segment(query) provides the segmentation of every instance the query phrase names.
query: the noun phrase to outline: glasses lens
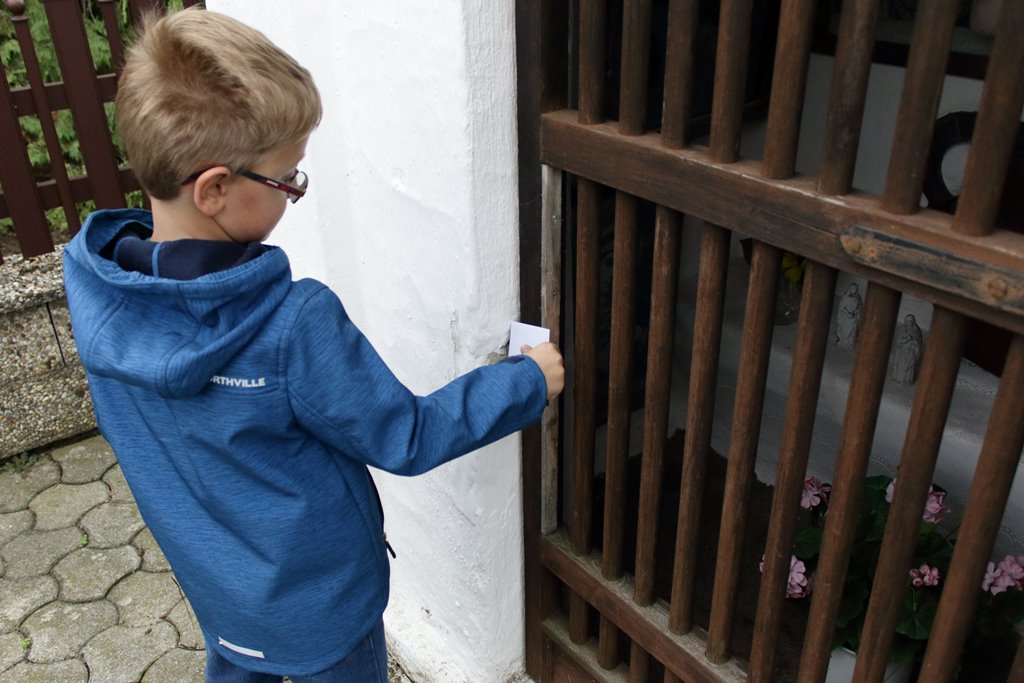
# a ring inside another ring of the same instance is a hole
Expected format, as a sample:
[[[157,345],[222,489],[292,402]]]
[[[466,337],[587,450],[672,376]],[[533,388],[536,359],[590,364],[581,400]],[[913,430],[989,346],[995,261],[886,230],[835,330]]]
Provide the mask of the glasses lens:
[[[309,180],[307,174],[301,171],[297,171],[295,176],[291,183],[293,187],[303,193],[304,193],[308,185]],[[292,203],[296,203],[302,195],[300,194],[291,194],[289,198]]]

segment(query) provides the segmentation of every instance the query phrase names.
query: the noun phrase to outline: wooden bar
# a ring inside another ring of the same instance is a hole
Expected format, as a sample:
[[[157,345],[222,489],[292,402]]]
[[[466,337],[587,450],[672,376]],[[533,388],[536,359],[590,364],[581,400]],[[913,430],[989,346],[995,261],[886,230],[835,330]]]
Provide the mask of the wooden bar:
[[[44,84],[44,94],[47,105],[48,111],[57,111],[69,108],[67,94],[62,81]],[[32,87],[19,87],[12,90],[14,104],[19,116],[38,114],[39,110],[34,103],[35,94]],[[116,96],[116,73],[97,75],[96,82],[103,102],[113,102]]]
[[[590,637],[590,627],[588,622],[590,609],[585,599],[575,591],[570,590],[569,599],[569,632],[571,640],[576,644],[581,645],[587,642]]]
[[[651,8],[651,0],[625,0],[623,12],[623,27],[620,101],[619,114],[620,131],[625,135],[637,135],[644,132],[646,113],[649,72]]]
[[[824,680],[833,643],[832,639],[839,610],[860,510],[863,482],[869,463],[882,393],[884,388],[895,323],[902,296],[895,291],[870,282],[867,291],[846,406],[846,410],[819,562],[816,572],[797,683],[819,683]]]
[[[819,186],[820,192],[837,195],[847,194],[851,188],[859,141],[878,16],[879,0],[849,0],[843,3],[836,49],[835,62],[826,120]]]
[[[766,178],[787,178],[794,174],[800,124],[805,94],[813,25],[817,0],[783,0],[780,12],[780,21],[773,73],[786,76],[773,79],[769,105],[763,172]]]
[[[667,435],[674,341],[677,289],[682,223],[682,215],[660,206],[656,210],[656,218],[646,376],[645,383],[644,416],[642,453],[653,454],[654,459],[661,463]]]
[[[608,407],[602,570],[604,577],[613,580],[622,576],[622,547],[625,513],[627,463],[629,454],[630,416],[630,379],[632,371],[632,345],[634,322],[634,275],[636,256],[638,205],[635,197],[619,192],[616,197],[613,271],[612,278],[611,329]],[[602,616],[599,644],[599,660],[604,668],[614,668],[618,663],[618,635],[616,629]]]
[[[56,130],[53,113],[49,108],[45,94],[45,85],[30,30],[28,19],[24,12],[24,6],[12,8],[12,17],[27,75],[34,106],[43,134],[50,160],[50,171],[55,184],[68,226],[72,234],[78,233],[81,223],[74,201],[67,169],[63,159],[63,151]]]
[[[543,635],[551,641],[551,645],[558,648],[564,655],[581,668],[598,683],[628,683],[626,665],[620,665],[611,671],[602,668],[593,655],[591,648],[573,643],[568,635],[568,625],[565,620],[556,616],[552,616],[545,619],[542,625]],[[536,680],[567,680],[558,678],[543,678],[538,676]],[[569,678],[568,681],[576,681],[576,678]],[[545,677],[551,674],[545,672]],[[587,683],[585,680],[578,683]]]
[[[692,117],[692,104],[694,84],[694,54],[698,20],[699,0],[669,0],[664,101],[661,136],[663,144],[668,148],[680,148],[685,145]]]
[[[583,124],[595,124],[604,120],[605,67],[605,48],[607,20],[607,0],[579,0],[580,8],[579,35],[579,122]]]
[[[983,578],[1005,509],[1024,445],[1024,411],[1020,400],[1024,393],[1024,337],[1014,336],[1006,361],[985,438],[979,457],[952,559],[944,581],[942,595],[929,637],[929,643],[922,665],[922,679],[937,683],[949,683],[952,679],[972,621],[963,616],[973,614],[978,600],[978,588]]]
[[[1024,105],[1024,69],[1020,68],[1024,61],[1024,0],[1004,0],[998,29],[989,58],[989,64],[964,173],[963,183],[953,223],[953,230],[967,235],[989,235],[993,230],[1004,185],[1013,144],[1018,132],[1021,110]]]
[[[569,10],[561,0],[544,0],[530,3],[516,2],[517,87],[519,226],[519,271],[520,319],[527,322],[538,319],[552,330],[552,337],[564,346],[569,343],[562,336],[561,298],[562,282],[562,210],[571,211],[571,205],[563,205],[563,172],[539,163],[539,116],[545,111],[566,107]],[[559,411],[566,399],[552,402],[545,411],[540,429],[528,427],[522,434],[522,490],[548,494],[539,501],[535,495],[523,495],[523,538],[525,611],[525,668],[528,675],[540,678],[547,649],[543,633],[543,621],[558,610],[558,582],[539,560],[539,538],[558,526],[558,470],[560,463]]]
[[[630,386],[633,327],[633,275],[636,256],[637,199],[619,191],[616,196],[612,308],[612,329],[607,436],[604,550],[602,571],[607,579],[618,579],[622,573],[622,543],[625,509],[626,466],[629,453],[630,411]],[[626,0],[623,8],[622,54],[619,107],[619,129],[624,136],[644,133],[649,73],[649,41],[651,17],[651,0]],[[600,616],[598,660],[604,668],[613,668],[619,664],[618,631],[605,615]],[[634,676],[635,667],[631,667],[630,676]]]
[[[691,363],[691,374],[687,402],[687,413],[677,531],[675,544],[669,626],[675,633],[686,633],[692,629],[697,557],[700,553],[699,538],[702,502],[707,460],[711,442],[729,254],[730,231],[712,224],[705,224],[701,246]],[[653,571],[644,579],[652,583],[643,585],[638,570],[637,586],[649,591],[640,597],[653,596]],[[643,513],[657,519],[657,505]],[[653,547],[645,559],[653,565]],[[641,561],[638,542],[637,565]]]
[[[656,220],[645,395],[642,475],[660,483],[667,428],[671,387],[672,361],[682,216],[659,205],[656,210]],[[637,567],[646,567],[644,591],[643,598],[653,599],[653,545],[644,551],[647,562],[642,565],[638,562]],[[641,503],[641,510],[657,509],[658,501],[649,499]],[[644,540],[653,541],[653,535]]]
[[[942,92],[954,27],[960,4],[959,0],[934,0],[919,4],[915,20],[900,107],[891,152],[882,206],[895,213],[908,214],[918,210],[940,96]]]
[[[755,466],[774,323],[774,311],[782,254],[781,250],[761,242],[755,242],[753,246],[739,362],[725,488],[722,504],[722,523],[719,536],[707,654],[711,661],[724,662],[729,656],[741,565],[750,490],[755,477]]]
[[[602,669],[609,670],[617,668],[620,664],[619,647],[618,636],[619,632],[612,621],[604,615],[600,615],[599,622],[598,644],[597,651],[597,662]]]
[[[690,683],[741,683],[747,679],[741,667],[734,660],[723,664],[708,664],[703,656],[704,642],[697,632],[684,635],[673,635],[667,627],[668,613],[664,603],[658,602],[648,606],[637,605],[632,598],[634,590],[628,577],[616,582],[606,582],[601,575],[599,560],[594,557],[581,557],[572,552],[571,543],[562,530],[540,539],[541,558],[545,566],[565,584],[587,595],[596,610],[607,616],[631,639],[681,679]]]
[[[545,165],[541,174],[542,201],[540,221],[540,273],[541,325],[551,330],[551,341],[561,346],[562,266],[562,172]],[[540,533],[550,533],[558,527],[560,412],[559,401],[552,401],[545,409],[541,422],[541,488]],[[510,349],[509,354],[514,354],[517,350]]]
[[[118,8],[114,0],[98,0],[111,52],[112,63],[117,74],[120,74],[122,68],[124,63],[124,47],[118,20]]]
[[[92,192],[97,208],[117,208],[126,206],[124,192],[120,184],[117,161],[98,87],[78,0],[48,0],[44,4],[73,117]]]
[[[949,231],[949,215],[927,209],[911,216],[898,216],[883,210],[875,197],[855,193],[823,201],[813,179],[799,176],[785,180],[768,180],[761,176],[761,163],[743,160],[729,165],[712,164],[702,149],[668,150],[661,143],[660,135],[652,133],[634,137],[621,136],[613,124],[580,126],[573,111],[544,114],[541,126],[541,156],[548,164],[718,225],[735,226],[749,236],[783,248],[799,245],[800,252],[808,258],[1024,335],[1024,284],[1018,285],[1024,274],[1024,236],[1003,230],[981,241]],[[854,244],[845,245],[841,237],[855,225],[889,236],[890,243],[909,245],[924,260],[957,265],[955,278],[945,269],[911,267],[888,271],[869,259],[873,255],[884,256],[887,245],[854,253]]]
[[[763,575],[761,580],[748,677],[751,683],[767,683],[773,679],[776,647],[782,608],[785,598],[797,514],[808,459],[834,296],[836,271],[812,260],[806,267],[800,316],[798,322],[783,430],[765,554]]]
[[[751,26],[752,0],[724,0],[721,4],[715,74],[710,141],[710,152],[713,160],[720,163],[730,163],[738,159],[741,130]]]
[[[574,335],[575,342],[574,395],[574,457],[572,513],[570,526],[575,553],[588,555],[591,545],[591,509],[595,434],[596,350],[600,257],[599,231],[600,211],[598,185],[584,179],[578,179],[577,221],[576,316]]]
[[[628,673],[628,683],[645,683],[649,682],[651,658],[647,652],[634,641],[631,644],[631,652],[630,663]]]
[[[574,406],[573,433],[574,443],[571,509],[569,524],[575,552],[582,555],[589,554],[591,546],[591,517],[595,438],[595,403],[597,372],[596,357],[597,322],[599,299],[600,246],[599,241],[600,202],[598,185],[584,179],[578,179],[577,221],[576,316],[574,331]],[[586,604],[575,595],[571,601],[570,632],[577,644],[587,640]]]
[[[854,681],[880,681],[888,662],[894,633],[918,536],[918,532],[930,485],[960,362],[966,326],[962,316],[936,306],[925,350],[899,466],[899,470],[868,607],[854,674]]]
[[[36,189],[44,211],[50,209],[61,207],[61,198],[55,181],[51,180],[36,183]],[[83,202],[92,198],[87,176],[76,176],[69,179],[71,193],[74,202]],[[128,167],[118,170],[122,185],[128,191],[141,189],[132,171]],[[10,210],[4,195],[0,195],[0,218],[10,216]]]
[[[682,683],[682,681],[669,670],[666,670],[664,676],[663,683]]]
[[[15,144],[5,149],[0,158],[0,180],[5,196],[11,198],[8,208],[23,255],[27,257],[39,255],[53,250],[53,244],[32,173],[27,151],[23,144]],[[6,75],[0,79],[0,140],[23,140],[22,135]]]

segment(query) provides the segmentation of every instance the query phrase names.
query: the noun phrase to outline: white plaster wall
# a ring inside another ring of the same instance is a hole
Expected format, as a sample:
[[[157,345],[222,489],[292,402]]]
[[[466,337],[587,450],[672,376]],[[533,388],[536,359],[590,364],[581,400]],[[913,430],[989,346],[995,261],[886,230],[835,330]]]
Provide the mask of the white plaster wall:
[[[518,312],[518,276],[513,2],[444,0],[428,3],[284,3],[267,0],[207,0],[209,9],[226,12],[260,29],[312,71],[325,103],[324,122],[311,138],[303,168],[311,177],[309,194],[290,209],[270,241],[287,249],[297,275],[319,277],[339,294],[353,318],[399,378],[420,395],[485,362],[507,342],[508,323]],[[518,677],[523,665],[523,583],[519,441],[517,435],[413,480],[375,473],[386,510],[388,535],[399,556],[392,563],[392,598],[385,618],[391,650],[417,682],[496,683]]]

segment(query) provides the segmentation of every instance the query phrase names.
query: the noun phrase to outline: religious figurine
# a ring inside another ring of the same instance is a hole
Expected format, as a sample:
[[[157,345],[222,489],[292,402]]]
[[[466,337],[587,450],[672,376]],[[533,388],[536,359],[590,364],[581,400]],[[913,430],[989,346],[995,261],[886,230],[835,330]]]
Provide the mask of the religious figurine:
[[[855,283],[850,283],[844,295],[840,298],[836,318],[836,326],[833,342],[842,349],[853,350],[859,326],[861,311],[863,307],[863,301],[859,293],[859,286]]]
[[[892,368],[891,377],[895,383],[906,385],[911,385],[916,382],[923,345],[923,335],[914,315],[907,313],[903,323],[898,324],[895,333],[894,351],[892,359]]]

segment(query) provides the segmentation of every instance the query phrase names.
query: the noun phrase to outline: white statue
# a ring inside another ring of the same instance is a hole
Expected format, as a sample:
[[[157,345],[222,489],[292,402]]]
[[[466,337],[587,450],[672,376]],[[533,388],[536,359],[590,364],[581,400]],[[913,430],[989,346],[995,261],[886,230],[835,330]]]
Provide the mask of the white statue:
[[[891,377],[897,384],[910,385],[916,382],[923,345],[923,335],[914,315],[907,313],[903,323],[898,324],[895,331],[894,352],[892,360],[892,368]]]
[[[863,305],[863,301],[859,293],[859,286],[855,283],[850,283],[844,295],[840,298],[836,318],[836,326],[833,342],[842,349],[852,350],[855,344],[860,321],[861,312]]]

